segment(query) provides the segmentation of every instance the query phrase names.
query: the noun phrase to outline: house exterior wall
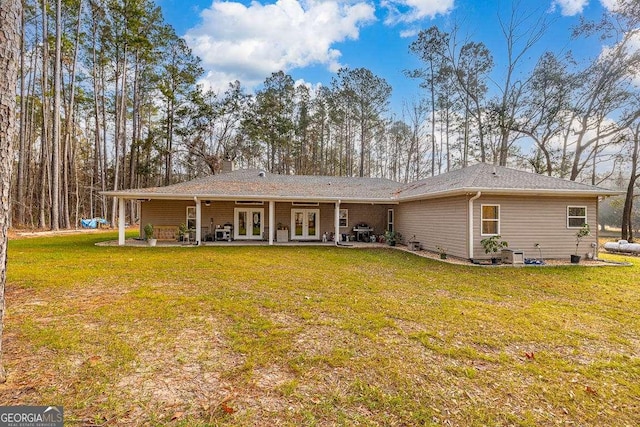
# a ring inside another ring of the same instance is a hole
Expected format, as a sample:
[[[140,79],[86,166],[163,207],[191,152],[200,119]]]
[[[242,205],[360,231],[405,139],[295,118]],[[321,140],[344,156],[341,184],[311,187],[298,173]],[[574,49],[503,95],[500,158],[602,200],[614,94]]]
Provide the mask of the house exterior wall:
[[[482,235],[482,224],[481,211],[482,205],[500,205],[500,234],[503,240],[508,242],[510,249],[524,250],[524,257],[537,258],[541,255],[534,245],[539,242],[543,258],[566,258],[575,253],[576,233],[579,229],[567,227],[567,206],[583,206],[587,208],[587,221],[591,226],[592,235],[584,238],[580,244],[578,254],[584,256],[589,252],[594,253],[595,249],[590,245],[597,242],[597,215],[598,203],[596,197],[575,198],[559,197],[541,197],[482,196],[474,201],[473,216],[473,250],[475,259],[489,259],[480,241],[488,235]],[[447,254],[468,259],[468,202],[471,196],[451,197],[401,203],[395,210],[395,229],[402,234],[404,244],[414,236],[424,249],[436,251],[438,247],[446,249]]]
[[[567,206],[586,206],[587,222],[591,227],[592,234],[582,239],[579,248],[578,255],[585,256],[588,252],[595,253],[598,247],[592,248],[591,244],[597,242],[597,226],[598,202],[597,197],[576,198],[558,197],[534,197],[482,196],[474,202],[474,258],[490,258],[485,252],[480,241],[488,236],[481,236],[481,205],[486,204],[495,204],[500,206],[500,234],[503,240],[508,242],[510,248],[523,250],[525,258],[537,258],[541,255],[534,245],[539,242],[543,258],[568,259],[570,255],[575,253],[576,240],[575,235],[578,229],[567,227]]]
[[[187,221],[187,206],[195,206],[195,201],[165,200],[149,200],[141,203],[140,231],[143,236],[143,229],[146,224],[151,223],[155,226],[173,226],[177,227]],[[233,201],[211,201],[210,206],[206,206],[204,202],[201,203],[201,214],[202,236],[210,232],[218,225],[229,223],[234,224],[234,209],[240,207],[264,209],[264,223],[265,239],[268,234],[269,203],[265,201],[264,205],[238,205]],[[341,233],[351,234],[352,228],[357,224],[363,222],[374,228],[375,234],[382,234],[386,226],[387,205],[354,204],[344,203],[339,208],[348,210],[348,226],[339,228]],[[335,232],[334,220],[335,216],[335,203],[321,203],[317,206],[294,206],[289,202],[275,202],[275,227],[282,226],[291,229],[291,209],[320,209],[319,225],[320,229],[319,238],[325,233],[329,234]]]
[[[566,258],[575,253],[575,236],[577,229],[567,227],[567,206],[583,206],[587,208],[587,222],[591,225],[592,235],[584,238],[580,245],[578,254],[583,256],[589,252],[596,254],[591,245],[597,242],[597,197],[572,198],[562,197],[541,197],[482,196],[474,201],[473,218],[473,244],[474,258],[481,259],[489,258],[482,247],[481,240],[486,237],[482,235],[481,206],[487,205],[500,205],[500,234],[512,249],[524,250],[524,257],[536,258],[541,255],[534,245],[539,242],[544,258]],[[440,246],[450,255],[468,259],[468,201],[471,196],[454,197],[406,202],[397,205],[379,205],[342,203],[339,208],[348,210],[348,225],[339,229],[341,234],[352,234],[353,227],[360,223],[365,223],[374,228],[374,234],[382,234],[386,228],[387,210],[394,209],[394,228],[402,234],[404,244],[414,237],[424,249],[435,250]],[[144,225],[151,223],[155,226],[178,226],[186,221],[187,206],[196,206],[194,201],[149,200],[141,203],[140,227],[142,236]],[[246,205],[237,205],[232,201],[212,201],[209,207],[201,203],[203,236],[217,226],[234,222],[234,209],[238,207],[250,207]],[[300,206],[295,208],[320,210],[319,226],[321,239],[323,233],[334,233],[335,204],[331,203],[322,203],[317,206]],[[275,202],[275,223],[291,228],[291,210],[295,207],[289,202]],[[253,207],[264,209],[265,239],[268,234],[269,202]]]
[[[187,206],[195,207],[195,202],[186,200],[149,200],[141,203],[141,217],[140,221],[141,235],[143,235],[143,229],[146,224],[150,223],[156,226],[173,226],[177,227],[187,222]],[[202,238],[207,233],[212,232],[216,225],[222,225],[226,223],[234,224],[234,208],[238,207],[234,202],[222,201],[211,201],[210,206],[206,206],[204,202],[201,203],[201,214]],[[265,217],[264,221],[268,221],[268,203],[262,205],[251,207],[263,208]],[[265,232],[267,228],[268,222],[265,222]]]
[[[402,234],[402,242],[406,243],[415,236],[415,240],[419,242],[424,249],[436,251],[438,247],[446,249],[447,254],[463,258],[467,257],[467,214],[468,198],[464,196],[425,200],[402,203],[395,208],[395,229]]]
[[[373,233],[377,235],[384,234],[386,227],[387,209],[396,205],[383,205],[361,204],[341,203],[340,209],[348,209],[348,220],[347,227],[340,227],[340,233],[351,235],[353,234],[353,228],[360,223],[364,223],[373,228]],[[333,217],[331,217],[332,231],[333,229]],[[333,210],[331,214],[333,216]]]
[[[143,229],[145,225],[150,223],[156,226],[178,226],[186,221],[186,206],[195,206],[194,201],[180,201],[158,200],[141,201],[141,210],[140,221],[141,235],[143,235]],[[203,218],[205,217],[203,213]]]

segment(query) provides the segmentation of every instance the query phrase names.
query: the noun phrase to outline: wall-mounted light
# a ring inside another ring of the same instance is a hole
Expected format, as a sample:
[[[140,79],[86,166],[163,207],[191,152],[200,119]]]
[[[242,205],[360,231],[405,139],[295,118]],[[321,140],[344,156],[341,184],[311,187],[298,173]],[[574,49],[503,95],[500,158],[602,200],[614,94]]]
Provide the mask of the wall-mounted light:
[[[206,202],[205,200],[205,206],[209,207],[211,205],[211,201],[207,200]]]

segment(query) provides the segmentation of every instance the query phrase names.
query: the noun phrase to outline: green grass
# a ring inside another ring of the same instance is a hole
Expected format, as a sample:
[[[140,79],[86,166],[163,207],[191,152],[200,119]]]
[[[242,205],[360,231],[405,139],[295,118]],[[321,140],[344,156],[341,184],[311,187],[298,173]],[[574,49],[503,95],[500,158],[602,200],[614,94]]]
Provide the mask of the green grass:
[[[508,425],[531,426],[559,424],[592,425],[640,425],[640,258],[607,257],[632,262],[632,267],[481,268],[446,264],[390,249],[361,250],[325,247],[179,247],[171,248],[95,247],[97,241],[117,238],[113,233],[66,236],[10,241],[4,347],[9,382],[0,386],[0,405],[37,404],[64,404],[67,425],[110,424],[197,426],[309,425]]]

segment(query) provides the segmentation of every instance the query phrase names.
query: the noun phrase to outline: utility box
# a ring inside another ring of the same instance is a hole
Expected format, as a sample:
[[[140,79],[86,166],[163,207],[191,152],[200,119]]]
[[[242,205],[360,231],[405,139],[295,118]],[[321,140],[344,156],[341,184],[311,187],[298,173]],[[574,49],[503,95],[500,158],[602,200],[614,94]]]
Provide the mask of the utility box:
[[[416,241],[409,241],[408,244],[409,250],[413,251],[417,251],[420,250],[420,242]]]
[[[506,264],[524,264],[524,251],[515,249],[502,249],[502,262]]]
[[[287,230],[276,230],[276,241],[280,243],[283,242],[288,242],[289,240],[289,231]]]

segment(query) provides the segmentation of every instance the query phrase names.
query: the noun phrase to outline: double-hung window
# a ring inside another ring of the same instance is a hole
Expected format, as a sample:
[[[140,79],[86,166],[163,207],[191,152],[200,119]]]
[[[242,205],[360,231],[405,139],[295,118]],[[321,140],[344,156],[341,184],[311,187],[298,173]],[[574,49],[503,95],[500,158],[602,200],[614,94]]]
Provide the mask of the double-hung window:
[[[339,212],[339,227],[348,227],[348,209],[340,209]]]
[[[481,233],[483,236],[500,235],[500,205],[481,205]]]
[[[580,228],[584,226],[587,222],[587,210],[586,206],[567,206],[567,228]]]
[[[189,230],[197,228],[196,227],[196,207],[194,206],[189,206],[187,207],[186,218],[186,225]]]

